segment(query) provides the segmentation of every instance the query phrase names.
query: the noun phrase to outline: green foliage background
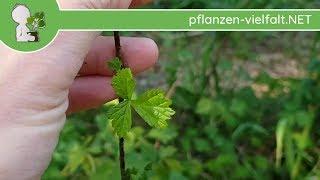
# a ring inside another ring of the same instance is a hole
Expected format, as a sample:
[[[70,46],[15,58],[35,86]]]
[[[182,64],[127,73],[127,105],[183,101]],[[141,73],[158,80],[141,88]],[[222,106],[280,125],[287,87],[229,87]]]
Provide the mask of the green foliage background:
[[[193,179],[315,179],[320,178],[320,143],[319,139],[320,135],[320,62],[319,58],[320,46],[319,42],[320,34],[316,32],[167,32],[155,32],[135,33],[131,32],[127,35],[146,36],[155,39],[160,48],[160,61],[154,69],[137,77],[139,91],[154,87],[162,87],[171,96],[176,114],[168,129],[162,130],[151,129],[134,114],[135,124],[126,141],[127,164],[136,179],[153,179],[157,180],[168,179],[176,180]],[[60,138],[60,142],[54,154],[52,162],[42,179],[88,179],[92,180],[111,179],[119,179],[118,156],[118,142],[106,117],[107,112],[113,101],[98,109],[80,113],[70,116]],[[201,0],[159,0],[152,4],[151,8],[320,8],[320,1],[302,0],[260,0],[256,1],[238,0],[215,1]]]

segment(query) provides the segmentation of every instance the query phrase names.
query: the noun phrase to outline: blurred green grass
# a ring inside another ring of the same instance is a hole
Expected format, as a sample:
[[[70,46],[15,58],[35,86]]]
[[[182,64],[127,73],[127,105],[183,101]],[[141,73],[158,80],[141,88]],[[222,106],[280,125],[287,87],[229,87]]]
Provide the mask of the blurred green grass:
[[[320,179],[319,145],[320,95],[320,86],[319,33],[315,32],[129,32],[124,34],[135,36],[145,36],[155,39],[160,49],[160,60],[156,67],[138,76],[140,91],[152,87],[162,87],[173,100],[174,107],[177,113],[167,130],[150,130],[135,114],[135,125],[126,142],[127,163],[132,172],[137,172],[133,179],[170,179],[175,180],[198,179]],[[107,104],[100,108],[76,114],[69,117],[50,166],[42,179],[119,179],[117,140],[106,117],[106,113],[111,104]],[[179,0],[163,1],[159,0],[149,7],[157,8],[319,8],[319,1],[281,0],[235,1]]]

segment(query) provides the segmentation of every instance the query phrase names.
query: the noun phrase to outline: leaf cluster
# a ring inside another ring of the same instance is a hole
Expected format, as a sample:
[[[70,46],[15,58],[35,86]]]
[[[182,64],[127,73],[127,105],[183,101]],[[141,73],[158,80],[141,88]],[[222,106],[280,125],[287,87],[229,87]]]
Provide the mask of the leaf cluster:
[[[107,115],[109,119],[112,123],[112,125],[116,133],[120,137],[124,137],[130,131],[132,124],[132,108],[141,116],[144,121],[152,127],[161,128],[167,127],[167,122],[175,112],[170,108],[171,102],[165,95],[163,91],[158,89],[152,89],[147,91],[143,93],[136,99],[132,98],[136,87],[136,83],[133,77],[131,70],[128,68],[121,69],[122,65],[120,60],[117,58],[108,63],[110,68],[116,72],[116,74],[112,80],[112,86],[117,94],[122,100],[121,102],[113,107],[109,110]]]

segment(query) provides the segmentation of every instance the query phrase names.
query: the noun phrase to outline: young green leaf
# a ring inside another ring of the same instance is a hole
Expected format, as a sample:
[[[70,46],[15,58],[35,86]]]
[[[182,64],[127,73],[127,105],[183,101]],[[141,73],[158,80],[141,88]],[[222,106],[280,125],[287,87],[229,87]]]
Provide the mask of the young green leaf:
[[[131,108],[131,103],[129,100],[125,100],[119,104],[112,107],[108,112],[107,116],[112,123],[112,125],[116,133],[119,137],[124,137],[131,128],[132,123]]]
[[[136,100],[132,100],[132,105],[137,113],[152,127],[163,128],[167,126],[167,122],[175,112],[170,108],[171,102],[170,100],[166,98],[162,90],[154,89],[154,90],[150,90],[144,93]]]
[[[122,63],[118,57],[117,57],[112,60],[108,62],[108,67],[112,70],[116,72],[120,71],[122,67]]]
[[[119,70],[112,80],[112,86],[118,96],[124,99],[128,99],[130,100],[135,89],[135,81],[133,78],[133,76],[130,69],[128,68],[123,69]]]

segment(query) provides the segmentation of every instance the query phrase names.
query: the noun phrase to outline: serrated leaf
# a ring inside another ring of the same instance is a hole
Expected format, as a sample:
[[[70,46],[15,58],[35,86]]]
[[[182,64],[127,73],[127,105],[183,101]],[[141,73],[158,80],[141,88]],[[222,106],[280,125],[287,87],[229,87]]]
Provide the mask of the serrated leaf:
[[[119,58],[114,58],[114,59],[108,62],[108,67],[112,70],[116,72],[120,71],[122,67],[122,63]]]
[[[131,103],[129,100],[125,100],[119,104],[114,106],[108,111],[107,116],[110,121],[111,119],[112,125],[112,126],[119,137],[123,137],[128,133],[131,128],[132,123],[131,110]]]
[[[112,86],[118,96],[124,99],[131,99],[133,93],[135,88],[135,81],[133,78],[133,76],[130,69],[129,68],[125,68],[117,72],[117,73],[112,80]]]
[[[162,90],[154,89],[154,90],[150,90],[144,93],[136,100],[132,101],[132,105],[137,113],[147,122],[150,126],[158,128],[163,128],[167,126],[167,122],[175,112],[170,108],[171,102],[170,100],[166,98]]]

